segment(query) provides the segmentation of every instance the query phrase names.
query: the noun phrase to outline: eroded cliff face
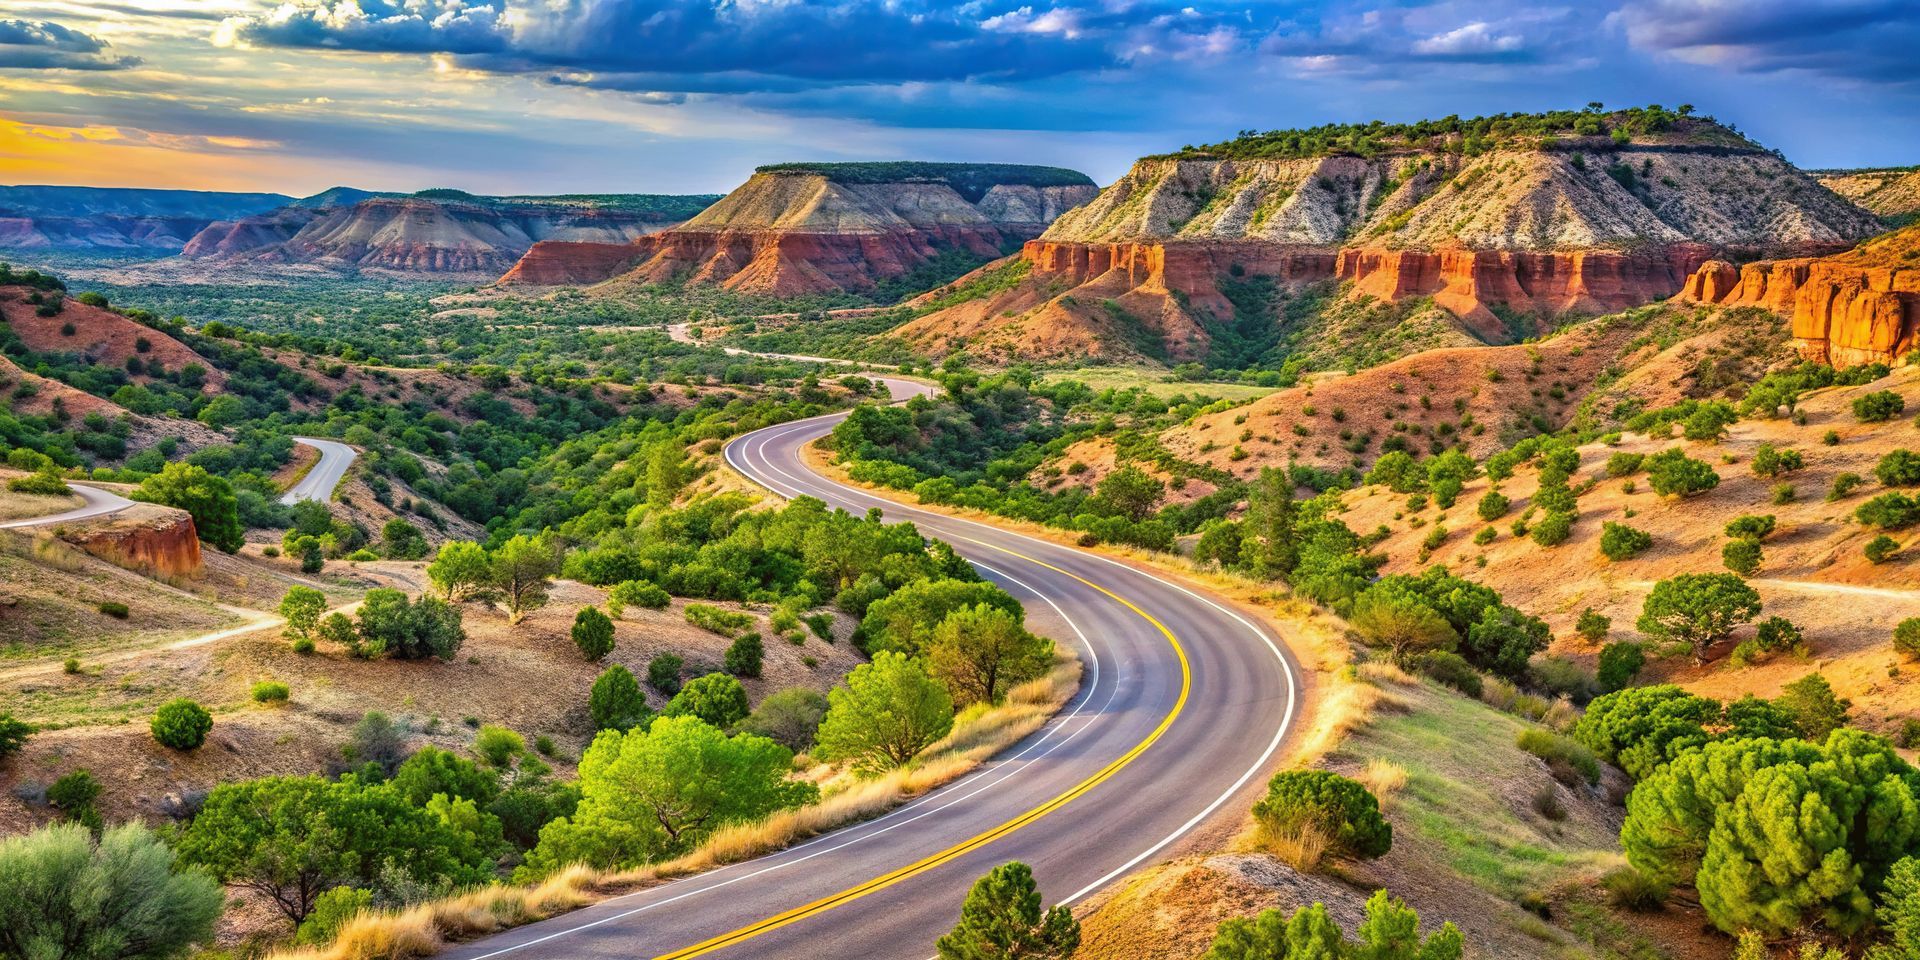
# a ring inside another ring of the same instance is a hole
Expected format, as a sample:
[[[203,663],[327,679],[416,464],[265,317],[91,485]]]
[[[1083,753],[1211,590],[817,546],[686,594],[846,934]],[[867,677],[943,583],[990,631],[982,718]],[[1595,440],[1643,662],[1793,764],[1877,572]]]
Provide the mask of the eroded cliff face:
[[[1210,328],[1235,317],[1222,286],[1247,278],[1270,278],[1286,285],[1350,281],[1349,293],[1390,302],[1429,296],[1481,341],[1506,342],[1517,333],[1509,319],[1526,314],[1538,328],[1563,315],[1613,312],[1678,294],[1693,271],[1713,256],[1814,255],[1844,248],[1880,229],[1875,217],[1823,188],[1773,154],[1753,149],[1675,145],[1613,147],[1604,143],[1494,151],[1475,157],[1450,152],[1264,160],[1147,159],[1086,205],[1066,212],[1020,254],[1029,264],[1024,299],[996,290],[992,317],[961,302],[904,326],[902,336],[934,348],[959,338],[1022,353],[1031,347],[1029,310],[1088,328],[1111,327],[1114,307],[1161,336],[1172,359],[1199,359],[1206,351]],[[1091,334],[1056,341],[1117,344],[1113,335]]]
[[[925,178],[886,182],[845,182],[823,172],[757,172],[749,181],[679,227],[633,240],[626,250],[538,243],[501,283],[586,284],[606,280],[639,285],[686,282],[744,293],[779,297],[838,292],[867,292],[885,280],[906,276],[948,254],[958,253],[976,261],[998,257],[1038,234],[1063,211],[1096,195],[1093,185],[1038,186],[1014,183],[993,184],[971,200],[946,180]]]
[[[118,566],[155,576],[186,576],[198,573],[202,567],[201,549],[192,515],[183,510],[151,504],[137,504],[108,517],[76,522],[63,528],[59,536],[69,543]]]
[[[1822,258],[1801,258],[1754,262],[1738,267],[1722,260],[1707,261],[1686,281],[1685,298],[1712,305],[1760,307],[1791,318],[1795,346],[1805,358],[1840,368],[1874,362],[1889,364],[1904,363],[1920,339],[1920,227],[1910,227],[1846,253]]]

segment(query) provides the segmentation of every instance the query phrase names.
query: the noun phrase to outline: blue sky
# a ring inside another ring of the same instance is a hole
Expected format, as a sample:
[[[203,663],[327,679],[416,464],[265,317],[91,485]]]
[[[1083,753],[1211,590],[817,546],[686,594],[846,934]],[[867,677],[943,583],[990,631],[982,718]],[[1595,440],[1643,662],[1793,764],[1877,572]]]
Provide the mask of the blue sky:
[[[1109,183],[1137,156],[1260,129],[1373,119],[1397,120],[1582,106],[1692,103],[1807,166],[1920,164],[1920,3],[1915,0],[1585,0],[1554,5],[1511,2],[1154,2],[1150,0],[974,0],[961,4],[887,0],[9,0],[0,16],[0,181],[271,190],[300,194],[341,183],[379,190],[453,186],[479,192],[724,192],[760,163],[805,159],[988,160],[1064,164]]]

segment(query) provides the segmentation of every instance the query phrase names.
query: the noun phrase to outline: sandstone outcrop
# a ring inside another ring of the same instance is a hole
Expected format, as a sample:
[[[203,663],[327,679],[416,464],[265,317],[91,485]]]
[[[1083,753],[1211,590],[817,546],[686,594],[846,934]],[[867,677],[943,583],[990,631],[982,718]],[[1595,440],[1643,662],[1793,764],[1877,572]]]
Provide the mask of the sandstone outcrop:
[[[1687,280],[1684,297],[1702,303],[1763,308],[1791,318],[1795,346],[1805,358],[1839,367],[1878,362],[1888,364],[1904,362],[1920,338],[1920,225],[1884,236],[1857,249],[1829,257],[1758,261],[1739,266],[1718,259],[1703,264]]]
[[[1815,173],[1821,184],[1872,212],[1896,221],[1920,215],[1920,167],[1881,169],[1821,171]]]
[[[183,252],[187,257],[235,263],[295,263],[342,269],[367,269],[406,273],[499,275],[539,241],[552,240],[606,245],[621,244],[678,222],[712,201],[710,196],[488,197],[436,190],[408,196],[374,195],[355,198],[356,192],[328,191],[341,202],[331,202],[324,195],[251,217],[212,224],[188,242]]]
[[[110,516],[75,522],[60,528],[61,539],[96,556],[122,567],[153,576],[184,576],[198,573],[202,567],[201,549],[192,515],[183,510],[152,504],[137,504]]]
[[[1883,228],[1873,215],[1823,188],[1777,156],[1706,123],[1665,137],[1621,145],[1603,138],[1503,144],[1480,153],[1447,148],[1384,150],[1376,154],[1240,159],[1187,156],[1146,158],[1096,198],[1062,216],[1020,253],[1029,266],[1020,292],[991,283],[992,311],[969,305],[963,290],[979,276],[964,278],[920,301],[944,307],[901,328],[899,336],[935,351],[964,340],[969,351],[1033,358],[1034,316],[1084,327],[1083,335],[1048,334],[1054,343],[1109,345],[1096,353],[1126,357],[1112,328],[1116,314],[1160,337],[1169,360],[1204,359],[1212,330],[1237,319],[1227,288],[1250,279],[1268,279],[1290,288],[1318,282],[1346,282],[1348,295],[1391,302],[1429,296],[1477,338],[1495,344],[1544,329],[1559,316],[1613,312],[1678,294],[1696,269],[1713,257],[1812,256],[1843,249]]]
[[[868,292],[884,281],[908,277],[950,255],[977,262],[1007,254],[1070,207],[1093,197],[1098,191],[1085,176],[1056,168],[965,164],[785,164],[761,169],[740,187],[679,227],[635,239],[625,257],[611,249],[538,243],[502,283],[584,283],[613,279],[625,285],[702,284],[748,294],[785,297],[817,293]]]

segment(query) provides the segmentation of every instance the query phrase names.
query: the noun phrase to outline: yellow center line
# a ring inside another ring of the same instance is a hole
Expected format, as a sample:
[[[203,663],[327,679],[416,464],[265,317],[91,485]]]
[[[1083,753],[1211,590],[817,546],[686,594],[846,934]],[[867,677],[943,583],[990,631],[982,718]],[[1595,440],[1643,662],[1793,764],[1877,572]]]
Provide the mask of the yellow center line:
[[[687,960],[732,946],[863,897],[940,866],[1030,824],[1101,784],[1138,757],[1163,735],[1181,713],[1190,693],[1191,671],[1187,655],[1174,633],[1163,623],[1127,599],[1102,586],[1059,567],[1003,547],[982,542],[987,547],[1067,576],[1109,597],[1148,621],[1166,638],[1179,660],[1182,684],[1175,705],[1150,734],[1124,754],[1067,791],[1019,815],[977,835],[917,861],[847,889],[674,952],[661,955],[653,960]]]

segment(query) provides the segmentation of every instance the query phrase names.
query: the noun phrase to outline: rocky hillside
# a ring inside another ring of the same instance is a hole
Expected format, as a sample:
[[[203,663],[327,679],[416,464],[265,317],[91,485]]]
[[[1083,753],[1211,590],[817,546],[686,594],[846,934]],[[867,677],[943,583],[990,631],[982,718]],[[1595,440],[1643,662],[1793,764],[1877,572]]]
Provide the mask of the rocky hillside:
[[[1822,171],[1814,172],[1820,183],[1836,193],[1885,218],[1903,220],[1920,215],[1920,167]]]
[[[250,216],[289,202],[292,198],[277,194],[52,186],[0,186],[0,249],[151,252],[168,254],[178,252],[194,235],[216,220]]]
[[[1881,228],[1874,216],[1824,188],[1773,153],[1708,120],[1650,108],[1609,114],[1573,113],[1274,132],[1144,160],[1092,201],[1062,217],[1022,250],[1025,279],[962,295],[966,281],[927,300],[946,306],[902,329],[902,335],[936,352],[962,344],[977,354],[1033,355],[1035,332],[1109,356],[1127,354],[1114,344],[1150,340],[1168,360],[1205,358],[1213,335],[1224,325],[1277,319],[1239,316],[1235,290],[1256,282],[1287,289],[1334,281],[1350,283],[1349,295],[1390,302],[1429,297],[1477,339],[1498,344],[1540,331],[1551,317],[1619,310],[1678,293],[1691,271],[1711,257],[1822,253],[1845,248]]]
[[[1795,346],[1805,358],[1842,367],[1875,362],[1893,364],[1912,353],[1920,336],[1920,223],[1873,240],[1847,252],[1826,257],[1752,262],[1739,267],[1719,259],[1703,264],[1688,281],[1684,295],[1695,302],[1762,307],[1791,318]]]
[[[1064,211],[1097,195],[1096,187],[1082,174],[1056,168],[1011,165],[906,163],[789,164],[761,167],[746,183],[678,228],[638,239],[625,249],[538,245],[502,282],[524,284],[586,283],[618,277],[625,284],[697,283],[768,296],[871,291],[880,282],[902,279],[952,260],[979,262],[1001,256],[1040,233]],[[965,265],[929,282],[944,280],[965,269]]]
[[[337,187],[315,197],[250,217],[211,224],[185,245],[184,256],[233,263],[300,263],[343,269],[369,269],[408,273],[498,275],[538,241],[550,239],[618,244],[677,223],[713,200],[710,196],[625,195],[530,197],[482,197],[451,190],[430,190],[410,195],[370,194]]]

